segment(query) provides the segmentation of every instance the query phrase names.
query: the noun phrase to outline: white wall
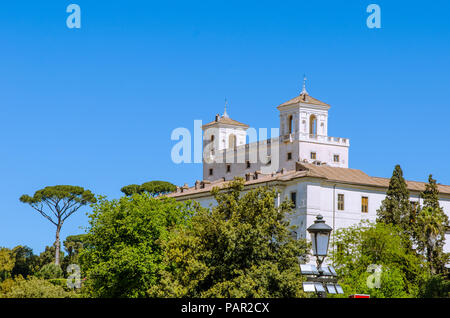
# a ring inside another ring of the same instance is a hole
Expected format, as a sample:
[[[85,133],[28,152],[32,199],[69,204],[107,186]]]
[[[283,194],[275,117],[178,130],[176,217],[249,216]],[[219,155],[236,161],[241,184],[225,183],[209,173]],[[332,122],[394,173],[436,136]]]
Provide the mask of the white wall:
[[[334,185],[330,183],[310,178],[304,178],[288,183],[283,188],[279,188],[281,192],[280,196],[281,200],[289,199],[291,192],[297,192],[297,207],[294,213],[290,216],[291,224],[296,226],[297,238],[309,238],[306,229],[313,224],[318,214],[322,215],[327,224],[331,226],[334,230],[351,226],[356,224],[363,220],[376,221],[376,213],[385,197],[385,192],[381,189],[352,185]],[[216,205],[216,201],[209,195],[195,200],[204,207],[208,207]],[[446,214],[450,216],[450,196],[442,196],[440,200],[440,204]],[[368,196],[368,213],[361,212],[361,196]],[[338,194],[344,194],[344,210],[342,211],[337,209],[337,200]],[[450,233],[446,237],[445,252],[450,252]],[[411,201],[418,201],[418,194],[411,194]],[[423,205],[423,199],[419,202]],[[333,203],[333,196],[335,199]]]

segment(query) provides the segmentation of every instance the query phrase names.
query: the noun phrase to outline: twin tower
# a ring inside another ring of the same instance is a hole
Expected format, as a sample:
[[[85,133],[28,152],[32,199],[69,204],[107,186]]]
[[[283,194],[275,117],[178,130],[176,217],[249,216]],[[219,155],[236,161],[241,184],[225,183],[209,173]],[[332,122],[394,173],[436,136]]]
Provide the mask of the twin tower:
[[[337,167],[348,168],[349,138],[328,137],[328,115],[329,105],[310,96],[303,85],[303,89],[300,95],[276,107],[280,113],[279,137],[247,143],[247,137],[250,133],[249,126],[234,120],[230,118],[225,110],[222,116],[216,115],[215,120],[202,126],[204,154],[203,158],[203,180],[211,181],[220,180],[230,180],[237,176],[245,177],[246,179],[257,178],[258,174],[267,174],[276,173],[284,170],[295,170],[295,162],[309,163]]]

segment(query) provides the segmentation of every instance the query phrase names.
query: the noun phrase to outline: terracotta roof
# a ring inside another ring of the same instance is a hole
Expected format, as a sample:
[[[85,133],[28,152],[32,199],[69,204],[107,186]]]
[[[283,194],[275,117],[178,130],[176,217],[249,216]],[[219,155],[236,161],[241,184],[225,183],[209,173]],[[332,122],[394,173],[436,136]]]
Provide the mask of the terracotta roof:
[[[250,178],[250,180],[245,182],[246,185],[254,185],[269,182],[285,182],[299,178],[307,177],[318,178],[333,182],[344,183],[367,186],[372,186],[386,189],[389,184],[389,178],[372,177],[360,170],[347,168],[342,168],[326,166],[319,166],[311,164],[301,163],[297,163],[296,170],[291,170],[268,175],[259,174],[257,179]],[[195,194],[199,194],[211,191],[213,187],[226,187],[228,182],[222,179],[211,182],[206,182],[202,188],[199,181],[197,188],[193,187],[183,189],[183,192],[175,192],[167,195],[171,197],[181,197]],[[420,192],[425,190],[425,182],[407,181],[408,190]],[[438,191],[443,194],[450,194],[450,185],[442,185],[438,184]]]
[[[213,121],[202,126],[202,128],[208,127],[218,123],[223,124],[231,125],[240,126],[247,128],[249,127],[248,125],[241,123],[230,118],[225,116],[220,116],[218,119],[218,121]]]
[[[329,107],[331,106],[317,99],[310,96],[309,94],[301,93],[300,95],[278,106],[278,107],[290,105],[300,103],[305,103],[323,106],[327,106]]]

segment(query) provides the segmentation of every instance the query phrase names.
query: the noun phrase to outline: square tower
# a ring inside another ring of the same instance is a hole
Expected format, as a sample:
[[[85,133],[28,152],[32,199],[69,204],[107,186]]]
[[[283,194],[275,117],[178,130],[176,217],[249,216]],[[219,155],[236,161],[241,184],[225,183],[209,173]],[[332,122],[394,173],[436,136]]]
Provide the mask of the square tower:
[[[277,107],[280,113],[280,143],[295,143],[297,147],[290,147],[296,152],[289,155],[282,152],[289,147],[280,146],[280,158],[296,156],[295,161],[318,164],[319,165],[326,164],[331,166],[348,168],[348,159],[349,139],[345,138],[333,137],[328,137],[328,112],[330,105],[310,96],[306,90],[304,85],[300,95],[282,104]]]

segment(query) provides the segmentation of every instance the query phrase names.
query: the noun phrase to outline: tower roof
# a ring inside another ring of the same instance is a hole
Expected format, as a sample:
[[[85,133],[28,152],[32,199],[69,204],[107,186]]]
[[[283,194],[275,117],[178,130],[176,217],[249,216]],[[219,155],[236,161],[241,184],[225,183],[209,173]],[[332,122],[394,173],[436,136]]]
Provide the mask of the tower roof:
[[[216,119],[216,120],[206,124],[202,126],[202,129],[204,129],[212,126],[216,124],[223,124],[235,126],[239,126],[244,128],[248,128],[249,126],[247,125],[232,119],[230,117],[226,116],[218,116],[217,114]]]
[[[221,117],[218,113],[216,116],[215,121],[206,124],[202,126],[202,130],[203,129],[213,126],[217,124],[222,124],[235,126],[239,126],[245,128],[249,128],[249,126],[247,125],[231,119],[227,113],[227,106],[228,102],[226,98],[225,99],[224,112],[222,116]]]
[[[302,93],[298,96],[278,106],[279,107],[291,105],[301,103],[317,105],[330,107],[331,106],[309,95],[306,91],[302,91]]]

